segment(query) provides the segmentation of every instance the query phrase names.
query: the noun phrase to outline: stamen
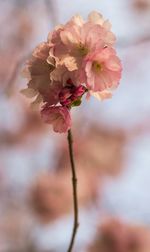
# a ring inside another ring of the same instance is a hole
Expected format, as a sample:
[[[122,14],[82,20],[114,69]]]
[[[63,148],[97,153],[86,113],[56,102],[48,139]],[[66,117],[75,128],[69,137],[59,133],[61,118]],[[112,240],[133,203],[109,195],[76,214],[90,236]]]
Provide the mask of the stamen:
[[[86,48],[81,42],[78,47],[79,54],[82,56],[84,56],[88,54],[88,48]]]
[[[93,69],[97,72],[101,72],[103,68],[101,63],[97,62],[98,61],[94,61],[92,65]]]

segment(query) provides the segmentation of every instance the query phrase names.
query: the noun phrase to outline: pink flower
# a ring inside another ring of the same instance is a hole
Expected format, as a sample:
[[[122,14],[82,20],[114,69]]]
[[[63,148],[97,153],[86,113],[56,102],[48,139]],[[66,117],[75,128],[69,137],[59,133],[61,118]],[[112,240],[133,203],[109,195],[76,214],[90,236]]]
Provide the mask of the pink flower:
[[[104,41],[105,41],[105,45],[112,46],[113,46],[116,41],[116,37],[112,31],[111,30],[111,22],[110,24],[109,20],[104,20],[103,16],[99,13],[95,11],[92,11],[88,16],[88,21],[94,24],[96,24],[102,26],[105,31],[105,35],[103,36],[105,36]]]
[[[51,89],[53,89],[54,88],[50,86],[51,82],[50,78],[50,74],[54,68],[54,64],[51,63],[51,64],[47,62],[47,59],[49,55],[50,45],[46,42],[44,42],[37,46],[33,52],[31,59],[27,62],[26,66],[23,72],[24,77],[28,78],[28,88],[23,90],[22,89],[22,93],[28,97],[37,97],[36,101],[34,101],[35,103],[43,100],[44,101],[50,101],[53,103],[51,99],[49,99],[49,94],[51,94]]]
[[[64,64],[70,72],[70,69],[75,70],[81,66],[82,60],[87,54],[92,52],[95,50],[99,50],[106,46],[112,46],[115,41],[115,36],[110,30],[111,27],[108,21],[104,21],[104,20],[100,14],[96,12],[92,12],[89,16],[88,22],[84,22],[80,16],[75,16],[65,25],[60,27],[51,35],[50,40],[51,44],[53,44],[51,51],[56,57],[56,63],[60,64]],[[66,64],[67,61],[67,66]]]
[[[24,71],[24,73],[28,80],[27,88],[21,92],[30,98],[36,97],[31,106],[36,106],[42,103],[45,104],[41,112],[42,117],[45,122],[53,125],[54,132],[65,132],[70,128],[71,122],[69,109],[80,105],[82,101],[82,97],[86,92],[88,97],[93,96],[101,100],[109,98],[112,96],[112,91],[118,86],[121,76],[121,70],[122,70],[120,61],[116,54],[115,50],[112,48],[115,42],[115,37],[111,30],[111,26],[108,20],[104,20],[103,16],[97,12],[94,11],[89,14],[87,22],[85,21],[78,15],[71,18],[71,20],[64,25],[57,26],[54,31],[49,34],[46,42],[40,44],[33,52],[32,58],[28,62]]]
[[[50,106],[46,106],[42,109],[41,114],[42,118],[45,123],[52,124],[53,128],[53,129],[55,132],[64,133],[68,131],[70,129],[71,125],[71,119],[69,110],[65,107],[60,106],[56,106],[48,107]]]
[[[80,71],[80,81],[86,84],[89,89],[95,92],[96,92],[113,89],[118,86],[119,81],[121,77],[121,73],[122,69],[120,61],[116,54],[115,50],[111,48],[104,48],[104,49],[92,53],[88,55],[85,59],[83,63],[82,68]]]

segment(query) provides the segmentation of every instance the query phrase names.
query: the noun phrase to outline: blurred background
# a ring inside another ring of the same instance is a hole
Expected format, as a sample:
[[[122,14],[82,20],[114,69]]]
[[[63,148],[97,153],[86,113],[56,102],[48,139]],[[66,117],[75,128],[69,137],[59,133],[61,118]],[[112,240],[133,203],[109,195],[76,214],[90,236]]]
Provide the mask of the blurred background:
[[[70,166],[68,156],[66,134],[54,134],[50,127],[42,123],[38,112],[31,111],[28,100],[20,94],[20,90],[26,86],[26,82],[21,76],[20,72],[34,47],[39,43],[46,40],[48,32],[53,29],[55,25],[66,22],[72,15],[80,13],[85,19],[90,11],[95,10],[100,12],[111,21],[113,31],[118,38],[116,48],[123,65],[123,76],[119,87],[111,100],[100,102],[92,98],[89,102],[85,101],[81,106],[73,111],[73,122],[74,144],[78,182],[78,188],[80,211],[80,226],[74,250],[78,252],[150,252],[150,246],[150,112],[150,4],[150,0],[78,0],[74,1],[60,0],[0,0],[0,152],[0,252],[66,252],[72,231],[73,215],[71,177]]]

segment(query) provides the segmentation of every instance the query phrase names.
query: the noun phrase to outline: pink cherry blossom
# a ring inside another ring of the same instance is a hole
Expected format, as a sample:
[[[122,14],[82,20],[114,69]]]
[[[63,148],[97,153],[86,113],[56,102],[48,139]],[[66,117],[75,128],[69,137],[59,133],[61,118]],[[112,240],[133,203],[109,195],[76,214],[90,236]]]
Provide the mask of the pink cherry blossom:
[[[119,58],[117,57],[116,52],[113,48],[115,41],[115,36],[111,30],[111,25],[108,20],[104,20],[103,16],[97,12],[95,10],[89,14],[87,21],[84,21],[80,15],[73,16],[65,25],[60,25],[55,28],[53,32],[49,33],[47,40],[36,47],[31,58],[27,63],[24,72],[25,77],[28,79],[27,88],[21,91],[28,97],[36,99],[32,103],[32,108],[42,103],[43,107],[41,113],[42,117],[46,123],[52,124],[55,132],[66,132],[69,128],[71,124],[70,113],[69,111],[72,107],[81,105],[82,100],[82,96],[86,93],[87,98],[92,95],[100,100],[111,98],[113,90],[118,86],[121,76],[122,67]]]
[[[65,107],[59,106],[54,106],[50,107],[45,105],[41,112],[41,116],[44,122],[48,124],[52,124],[53,128],[53,129],[55,132],[64,133],[68,131],[69,128],[70,130],[71,124],[71,119],[69,110]]]
[[[106,33],[105,31],[105,36],[104,40],[106,43],[106,45],[113,46],[116,40],[116,36],[114,34],[111,30],[111,22],[110,24],[109,20],[105,20],[101,14],[96,11],[92,11],[88,16],[88,20],[90,23],[99,25],[105,29]]]
[[[51,94],[51,90],[50,83],[51,83],[50,76],[50,72],[54,69],[54,65],[51,63],[50,65],[47,61],[47,56],[48,58],[49,54],[50,47],[48,43],[44,42],[37,46],[33,52],[31,59],[27,62],[26,66],[23,72],[24,78],[25,76],[28,80],[28,88],[24,90],[22,90],[22,93],[26,95],[28,97],[32,97],[37,96],[37,98],[34,103],[44,100],[42,101],[50,101],[49,96],[50,92]],[[41,99],[38,98],[42,97],[41,98]]]
[[[58,29],[54,31],[50,41],[53,45],[51,50],[55,57],[61,58],[61,64],[67,62],[66,68],[72,67],[72,62],[74,62],[74,70],[76,70],[77,66],[80,67],[82,60],[86,55],[94,50],[102,49],[105,46],[111,46],[115,43],[115,38],[114,34],[110,30],[111,26],[110,26],[108,21],[104,21],[101,15],[96,12],[92,12],[89,16],[88,22],[84,22],[80,16],[76,16],[71,19],[67,24]],[[71,56],[75,58],[70,61],[67,60]]]
[[[87,56],[83,62],[83,65],[81,70],[80,71],[80,81],[86,83],[88,88],[93,91],[96,92],[107,90],[111,88],[114,88],[118,86],[120,78],[121,78],[121,73],[122,69],[120,61],[116,54],[115,50],[111,48],[105,48],[100,51],[96,52],[98,51],[92,53],[88,55]]]

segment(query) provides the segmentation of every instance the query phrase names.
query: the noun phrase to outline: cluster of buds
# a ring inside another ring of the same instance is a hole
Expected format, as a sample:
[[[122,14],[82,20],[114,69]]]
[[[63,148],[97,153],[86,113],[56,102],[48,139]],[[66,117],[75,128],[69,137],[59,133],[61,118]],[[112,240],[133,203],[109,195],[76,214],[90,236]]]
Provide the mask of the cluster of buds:
[[[67,85],[64,87],[62,89],[59,94],[60,104],[63,106],[67,106],[65,107],[71,108],[73,106],[79,106],[81,103],[81,99],[83,95],[86,91],[86,88],[82,85],[78,86],[74,86],[71,80],[72,79],[68,79],[67,81]]]

